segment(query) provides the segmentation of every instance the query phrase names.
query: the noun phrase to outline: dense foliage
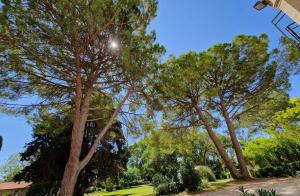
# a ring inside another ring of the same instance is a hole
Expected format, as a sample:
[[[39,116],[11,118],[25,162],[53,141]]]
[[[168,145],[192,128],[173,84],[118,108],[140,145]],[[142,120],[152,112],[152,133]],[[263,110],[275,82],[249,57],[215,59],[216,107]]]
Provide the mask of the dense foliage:
[[[257,176],[294,176],[300,174],[300,115],[300,99],[291,99],[289,105],[285,110],[277,112],[273,117],[270,124],[267,129],[268,137],[262,137],[254,139],[246,143],[245,148],[245,154],[250,163],[253,165],[253,174]]]
[[[283,37],[280,39],[281,49],[280,47],[281,57],[282,61],[281,66],[288,68],[289,71],[293,74],[300,74],[300,54],[299,45],[297,42],[285,37]]]
[[[164,175],[171,179],[177,180],[176,172],[180,165],[180,159],[190,159],[195,166],[204,165],[210,167],[218,179],[225,178],[227,172],[221,158],[209,137],[205,132],[194,129],[187,129],[171,130],[165,129],[167,130],[160,130],[154,131],[143,139],[131,146],[130,149],[131,156],[129,159],[129,166],[138,168],[140,170],[142,178],[145,180],[151,180],[154,174],[159,173]],[[222,142],[230,155],[234,160],[231,143],[229,138],[222,135],[218,135],[222,140]]]
[[[192,191],[201,187],[201,179],[213,181],[217,179],[215,178],[221,179],[230,177],[223,162],[209,137],[205,132],[190,128],[188,129],[184,128],[175,130],[169,130],[167,124],[163,129],[150,132],[147,136],[134,144],[130,148],[129,168],[139,169],[143,182],[151,181],[158,194],[168,194],[181,192],[185,189]],[[232,154],[232,147],[229,138],[222,135],[219,135],[229,154]],[[193,184],[188,180],[193,177]],[[198,168],[205,168],[203,170]]]
[[[34,127],[35,133],[31,142],[26,145],[26,150],[21,155],[21,160],[25,161],[29,164],[24,168],[13,178],[18,181],[24,180],[35,183],[31,191],[31,195],[37,195],[39,191],[46,191],[42,194],[56,193],[63,175],[64,168],[68,158],[71,135],[71,123],[68,118],[62,119],[57,116],[55,121],[39,121]],[[108,178],[117,181],[117,179],[122,170],[126,167],[127,160],[129,155],[125,144],[125,139],[123,135],[120,122],[116,122],[111,129],[111,133],[106,138],[98,149],[92,160],[80,174],[75,187],[75,191],[74,195],[78,196],[83,195],[86,189],[91,186],[95,186],[97,181],[104,181]],[[83,146],[82,157],[86,153],[90,146],[94,136],[92,128],[87,128],[83,142]],[[53,135],[53,129],[55,129],[55,122],[61,121],[70,127],[60,132],[59,134]],[[39,133],[42,129],[44,133]]]
[[[268,36],[264,34],[258,36],[240,35],[236,36],[232,42],[217,44],[202,52],[191,51],[178,57],[170,56],[166,62],[157,66],[157,71],[153,78],[154,88],[149,90],[156,102],[158,99],[163,107],[159,108],[155,102],[157,109],[163,111],[164,119],[176,127],[203,127],[207,131],[209,136],[221,157],[234,178],[246,178],[250,177],[245,159],[242,152],[242,147],[237,134],[238,128],[235,124],[239,122],[240,117],[250,112],[258,111],[264,100],[272,99],[271,95],[276,91],[285,90],[288,86],[288,79],[289,73],[286,69],[279,66],[278,59],[281,57],[276,50],[270,50]],[[230,137],[239,169],[239,171],[236,166],[231,160],[226,151],[225,148],[216,134],[215,128],[227,127],[226,132]],[[247,107],[250,103],[251,107]]]
[[[216,181],[216,177],[212,170],[209,167],[205,166],[200,165],[202,166],[197,166],[195,169],[199,172],[201,179],[205,179],[209,181]]]
[[[201,180],[199,172],[196,170],[194,165],[192,162],[188,160],[184,160],[180,167],[179,172],[180,177],[180,181],[183,185],[188,191],[194,191],[198,190],[199,187],[201,187]]]

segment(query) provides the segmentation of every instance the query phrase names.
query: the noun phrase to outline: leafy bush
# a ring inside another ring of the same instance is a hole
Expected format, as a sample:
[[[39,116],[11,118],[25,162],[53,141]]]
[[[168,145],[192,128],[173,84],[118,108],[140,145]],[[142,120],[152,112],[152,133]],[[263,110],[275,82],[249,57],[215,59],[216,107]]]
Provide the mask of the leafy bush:
[[[121,189],[124,188],[128,188],[129,186],[129,184],[126,179],[122,178],[120,178],[119,181],[119,185]]]
[[[169,178],[159,173],[155,174],[152,178],[152,185],[155,187],[157,187],[162,184],[166,184],[170,181]]]
[[[168,183],[163,183],[165,184],[159,184],[156,188],[156,194],[159,195],[165,195],[170,194],[169,190]]]
[[[180,174],[180,181],[183,185],[188,191],[195,191],[199,188],[197,187],[201,187],[201,178],[198,171],[197,171],[189,161],[184,161],[182,165],[181,163],[179,174]]]
[[[232,178],[232,177],[229,171],[225,170],[226,171],[222,171],[222,173],[220,175],[220,179],[227,179]]]
[[[124,174],[124,181],[123,185],[132,186],[138,185],[141,180],[141,175],[139,169],[135,167],[130,167],[132,168],[128,168],[128,169]]]
[[[273,176],[277,177],[282,176],[296,176],[300,171],[300,136],[299,132],[300,128],[299,123],[297,123],[299,120],[297,111],[300,109],[299,107],[297,110],[292,109],[286,110],[291,112],[294,111],[296,113],[289,117],[291,114],[288,113],[280,115],[282,117],[277,116],[281,113],[276,114],[272,121],[273,121],[269,127],[271,129],[267,131],[270,136],[266,138],[257,138],[250,141],[245,144],[244,150],[244,154],[248,162],[252,164],[255,167],[252,171],[253,174],[258,177],[264,177]],[[282,126],[280,131],[275,127]],[[274,123],[279,120],[279,123]]]
[[[107,178],[104,183],[105,190],[109,192],[112,191],[113,191],[114,187],[114,185],[111,179],[109,178]]]
[[[157,194],[160,195],[178,193],[184,191],[184,187],[180,182],[171,180],[166,176],[163,175],[159,173],[158,173],[154,175],[152,179],[152,184],[155,188]]]
[[[178,182],[172,182],[168,183],[164,183],[160,184],[155,188],[157,196],[158,195],[163,195],[174,194],[184,191],[184,189],[182,185]]]
[[[206,164],[213,172],[217,180],[218,179],[226,179],[231,178],[231,175],[227,168],[224,165],[224,164],[221,159],[216,159],[218,160],[208,160],[206,163]]]
[[[272,189],[272,190],[269,191],[269,190],[260,189],[256,191],[258,194],[258,196],[281,196],[277,193],[276,192],[276,191]],[[242,187],[239,187],[240,196],[257,196],[253,193],[249,193],[248,190],[244,189],[243,185]]]
[[[207,179],[209,181],[216,181],[216,177],[212,170],[209,167],[205,166],[197,166],[196,169],[199,172],[201,179]]]
[[[273,176],[277,177],[296,176],[297,176],[300,171],[300,160],[299,162],[287,163],[283,165],[271,166],[260,168],[259,166],[255,166],[251,171],[254,176],[259,177],[273,177]]]
[[[169,183],[168,184],[169,193],[178,193],[184,191],[184,187],[183,186],[180,182],[175,182],[173,181]]]
[[[96,191],[97,190],[96,187],[92,186],[90,187],[88,187],[85,191],[85,193],[92,193]]]
[[[200,189],[201,187],[201,189],[208,188],[210,185],[207,179],[203,179],[201,185]]]

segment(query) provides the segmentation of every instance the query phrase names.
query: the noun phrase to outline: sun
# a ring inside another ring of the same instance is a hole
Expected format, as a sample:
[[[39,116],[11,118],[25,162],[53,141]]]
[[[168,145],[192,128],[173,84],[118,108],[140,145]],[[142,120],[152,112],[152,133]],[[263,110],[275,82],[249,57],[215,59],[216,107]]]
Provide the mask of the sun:
[[[110,43],[110,47],[113,49],[118,49],[119,45],[117,42],[118,41],[112,40]]]

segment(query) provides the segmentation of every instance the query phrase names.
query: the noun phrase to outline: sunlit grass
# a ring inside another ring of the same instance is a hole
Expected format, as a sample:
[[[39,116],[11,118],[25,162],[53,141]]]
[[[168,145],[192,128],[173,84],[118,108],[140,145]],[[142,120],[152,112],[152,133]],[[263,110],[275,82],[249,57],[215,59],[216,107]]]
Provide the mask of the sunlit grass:
[[[154,195],[154,190],[152,186],[146,185],[139,185],[141,186],[136,186],[131,188],[125,189],[109,192],[97,192],[89,194],[87,195],[90,196],[147,196]]]
[[[214,182],[209,182],[209,187],[202,190],[205,191],[212,191],[220,188],[224,186],[228,183],[234,181],[233,179],[221,179],[223,180],[218,180]]]
[[[109,192],[97,192],[86,195],[88,196],[150,196],[154,195],[154,189],[152,186],[146,185],[140,185],[131,188],[125,189]],[[223,187],[227,185],[226,184],[235,181],[232,179],[225,179],[221,180],[218,180],[214,182],[209,182],[209,187],[202,190],[201,192],[209,191],[213,191]],[[183,192],[185,193],[178,194],[180,195],[184,195],[187,193]]]

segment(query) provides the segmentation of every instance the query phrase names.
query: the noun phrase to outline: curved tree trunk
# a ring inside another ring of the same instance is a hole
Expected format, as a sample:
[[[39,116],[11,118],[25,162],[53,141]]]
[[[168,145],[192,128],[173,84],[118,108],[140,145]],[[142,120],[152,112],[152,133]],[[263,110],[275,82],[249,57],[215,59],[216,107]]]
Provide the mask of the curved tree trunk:
[[[195,109],[197,114],[199,118],[202,122],[206,129],[210,137],[218,151],[226,166],[229,170],[233,178],[238,179],[242,178],[239,172],[234,165],[228,156],[220,140],[214,132],[212,128],[209,124],[206,118],[203,114],[201,110],[198,106],[195,106]]]
[[[223,101],[221,101],[221,108],[223,116],[225,119],[226,124],[228,129],[233,146],[233,147],[235,151],[241,172],[243,178],[248,179],[246,178],[251,178],[251,176],[247,167],[247,164],[245,159],[243,155],[242,149],[238,140],[235,132],[235,128],[231,119],[226,109],[225,105]]]

